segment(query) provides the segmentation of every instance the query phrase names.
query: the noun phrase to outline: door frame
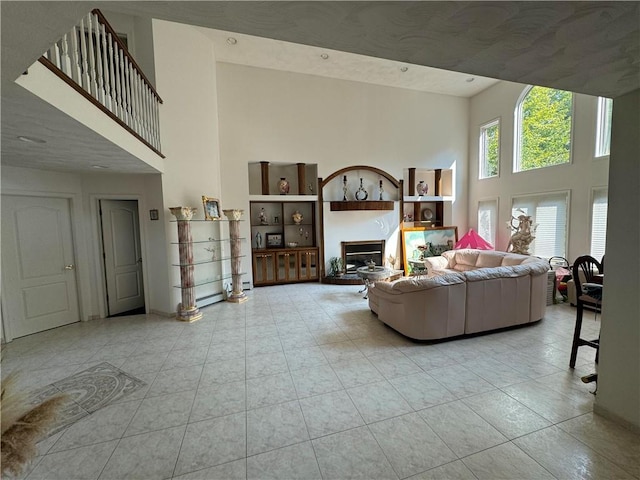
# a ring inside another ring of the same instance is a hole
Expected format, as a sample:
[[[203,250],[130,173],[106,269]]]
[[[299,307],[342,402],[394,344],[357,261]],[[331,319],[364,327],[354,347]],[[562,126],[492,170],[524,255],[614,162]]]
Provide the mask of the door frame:
[[[92,238],[91,243],[94,249],[94,253],[92,257],[96,273],[95,283],[96,287],[96,295],[98,303],[98,309],[100,318],[107,318],[108,311],[107,302],[107,287],[105,277],[105,268],[102,255],[104,250],[101,223],[99,209],[99,200],[129,200],[137,201],[138,205],[138,213],[141,255],[142,259],[142,268],[145,308],[146,313],[150,313],[150,305],[147,262],[147,226],[143,214],[147,210],[142,196],[135,194],[100,194],[90,194],[89,199],[91,214],[91,220],[92,224],[91,233]]]
[[[69,203],[69,207],[71,226],[71,232],[73,247],[72,249],[74,256],[76,267],[76,290],[77,294],[79,318],[81,322],[89,319],[90,293],[88,288],[82,287],[85,285],[90,285],[89,279],[90,275],[88,256],[80,234],[82,228],[77,219],[83,218],[83,211],[81,203],[81,195],[73,193],[40,191],[31,191],[27,193],[22,189],[8,188],[4,188],[1,195],[8,195],[21,197],[56,198],[66,199]],[[11,342],[14,338],[12,328],[9,322],[5,322],[6,314],[6,304],[0,300],[1,317],[2,325],[1,329],[3,342]]]

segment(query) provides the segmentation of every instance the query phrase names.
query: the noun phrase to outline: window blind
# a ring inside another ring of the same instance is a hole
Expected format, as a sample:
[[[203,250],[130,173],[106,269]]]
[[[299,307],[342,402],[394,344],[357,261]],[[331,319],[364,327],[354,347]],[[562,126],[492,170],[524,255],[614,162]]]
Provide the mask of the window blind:
[[[498,204],[497,200],[486,200],[478,202],[478,234],[485,240],[490,243],[495,247],[497,223],[497,214]]]
[[[607,216],[608,198],[608,190],[605,188],[593,189],[591,220],[591,238],[590,255],[599,261],[605,253],[606,243]]]
[[[534,234],[535,238],[529,248],[530,254],[548,259],[553,256],[566,257],[567,222],[568,192],[556,192],[553,193],[514,198],[512,204],[512,215],[517,218],[520,214],[531,215],[533,224],[537,226]]]

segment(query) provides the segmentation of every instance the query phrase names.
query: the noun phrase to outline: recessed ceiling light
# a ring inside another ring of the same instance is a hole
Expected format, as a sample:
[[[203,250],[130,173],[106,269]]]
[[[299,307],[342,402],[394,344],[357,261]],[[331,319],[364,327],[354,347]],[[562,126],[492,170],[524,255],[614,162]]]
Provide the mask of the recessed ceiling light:
[[[321,56],[321,58],[325,60],[329,58],[329,55],[325,53],[323,53],[319,56]]]
[[[108,166],[100,165],[92,165],[92,168],[97,169],[109,169],[109,167]]]
[[[36,137],[22,136],[18,136],[17,138],[22,141],[24,142],[31,143],[42,144],[46,143],[46,141],[42,139]]]
[[[466,82],[470,83],[474,81],[475,79],[474,77],[470,77],[466,79]]]
[[[400,71],[403,72],[403,73],[408,71],[408,67],[406,66],[402,66],[401,68],[400,66]]]
[[[237,44],[237,39],[233,37],[228,37],[226,41],[229,45],[233,45]]]

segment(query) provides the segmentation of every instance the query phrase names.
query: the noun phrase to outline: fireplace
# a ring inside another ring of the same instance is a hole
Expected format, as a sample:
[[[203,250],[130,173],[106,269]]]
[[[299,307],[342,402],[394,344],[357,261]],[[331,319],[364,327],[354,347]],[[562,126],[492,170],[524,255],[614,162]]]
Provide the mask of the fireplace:
[[[383,263],[385,240],[367,240],[365,241],[345,241],[341,242],[342,250],[342,258],[346,273],[355,273],[357,268],[365,265],[372,260],[377,265],[382,267]]]

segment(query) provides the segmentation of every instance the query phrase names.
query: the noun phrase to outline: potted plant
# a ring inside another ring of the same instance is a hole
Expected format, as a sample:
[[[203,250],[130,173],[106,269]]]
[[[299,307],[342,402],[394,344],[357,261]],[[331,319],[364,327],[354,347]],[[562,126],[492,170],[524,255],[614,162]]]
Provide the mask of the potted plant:
[[[331,257],[329,260],[329,276],[340,276],[344,275],[342,258],[340,257]]]

